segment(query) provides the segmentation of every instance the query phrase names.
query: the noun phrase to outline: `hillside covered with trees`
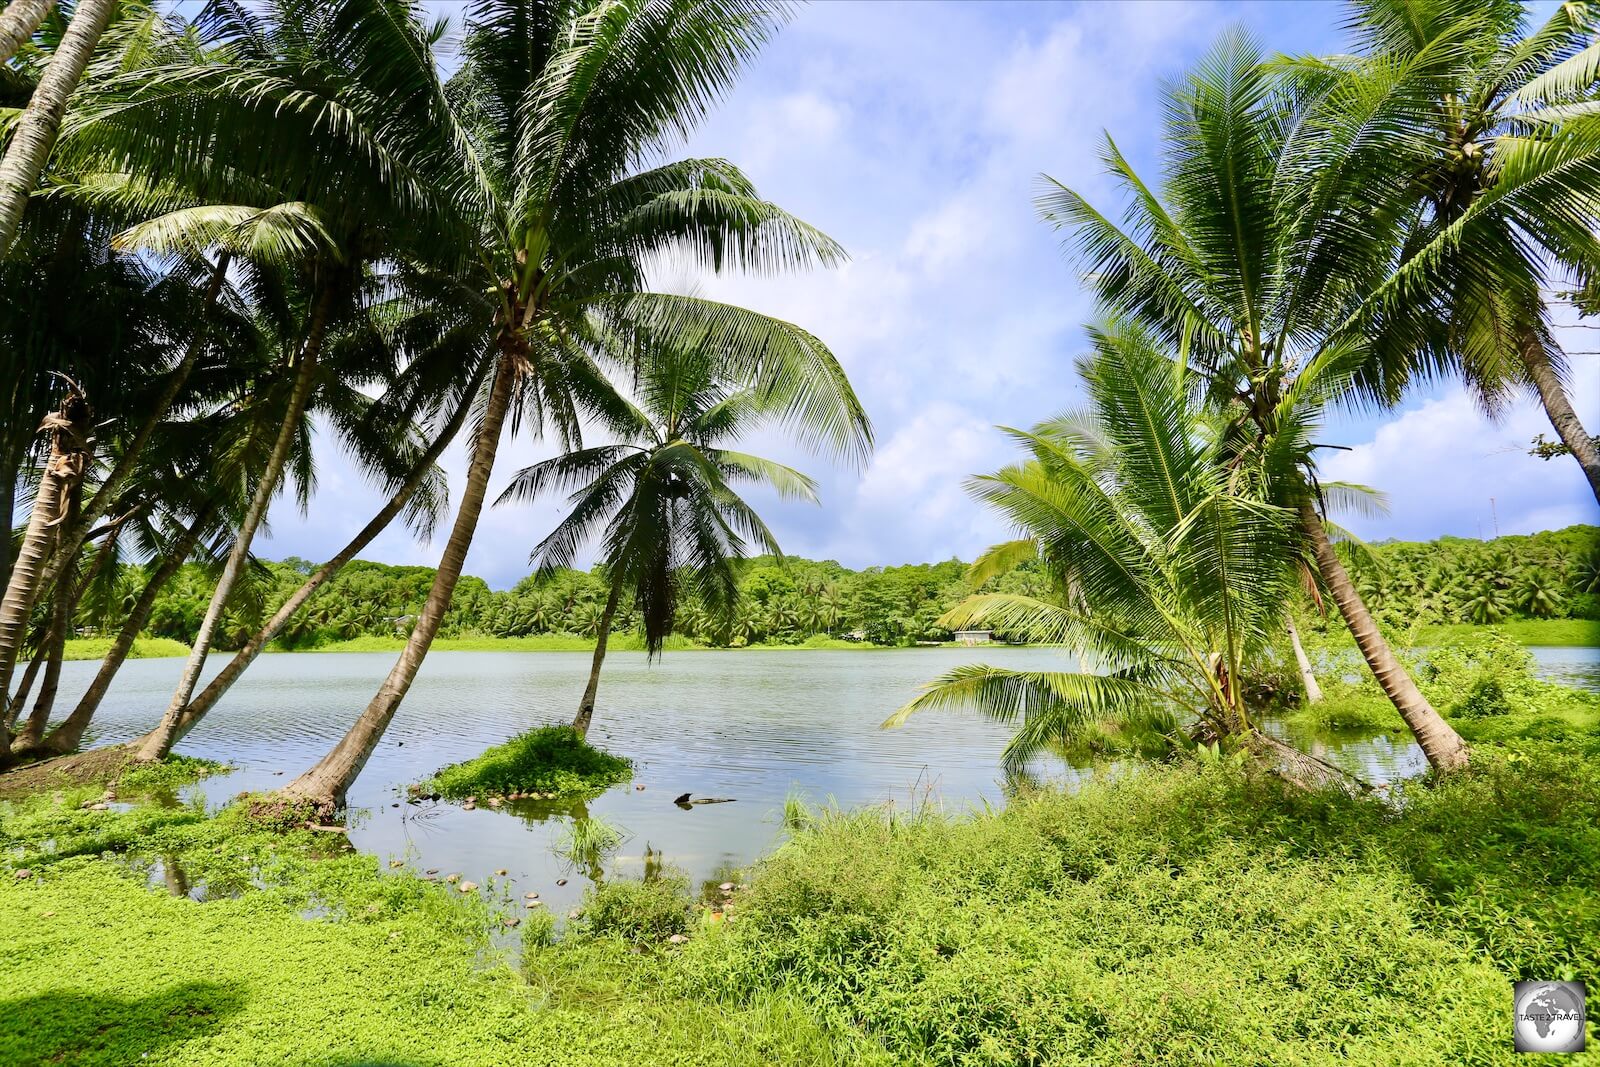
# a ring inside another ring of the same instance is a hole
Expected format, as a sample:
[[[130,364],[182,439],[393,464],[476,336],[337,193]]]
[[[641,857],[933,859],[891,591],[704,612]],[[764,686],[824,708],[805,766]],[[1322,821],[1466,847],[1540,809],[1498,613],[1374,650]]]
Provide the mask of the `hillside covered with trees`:
[[[1426,543],[1388,542],[1346,552],[1362,593],[1387,629],[1444,624],[1493,624],[1519,618],[1600,619],[1600,526],[1582,526],[1484,541],[1449,537]],[[887,645],[951,639],[939,618],[975,591],[961,560],[852,570],[832,561],[758,556],[739,563],[740,601],[731,624],[722,624],[691,599],[677,618],[676,635],[697,643],[737,647],[757,643],[798,644],[821,634]],[[455,592],[440,634],[446,637],[526,637],[549,633],[595,637],[609,588],[601,572],[565,569],[547,577],[529,575],[510,590],[494,591],[480,578],[464,576]],[[357,561],[344,568],[283,631],[278,646],[306,650],[358,638],[404,635],[412,625],[433,579],[433,568]],[[256,563],[241,595],[225,615],[217,643],[224,648],[239,648],[315,568],[308,560]],[[172,579],[155,603],[146,635],[190,643],[198,630],[213,588],[207,567],[189,563]],[[103,583],[99,596],[87,598],[77,626],[83,635],[116,630],[147,580],[145,567],[125,566]],[[1047,580],[1032,562],[982,585],[984,591],[1044,593]],[[636,612],[625,604],[612,629],[627,634],[637,627]],[[1309,597],[1304,611],[1316,614]]]

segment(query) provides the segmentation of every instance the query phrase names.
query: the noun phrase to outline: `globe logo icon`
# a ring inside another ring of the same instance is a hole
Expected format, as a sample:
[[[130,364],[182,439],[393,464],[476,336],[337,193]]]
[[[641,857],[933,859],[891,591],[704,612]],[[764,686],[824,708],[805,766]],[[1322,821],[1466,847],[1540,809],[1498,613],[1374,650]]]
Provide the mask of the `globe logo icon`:
[[[1575,1052],[1583,1050],[1585,1038],[1585,988],[1580,982],[1517,982],[1515,990],[1515,1020],[1514,1041],[1517,1052]]]

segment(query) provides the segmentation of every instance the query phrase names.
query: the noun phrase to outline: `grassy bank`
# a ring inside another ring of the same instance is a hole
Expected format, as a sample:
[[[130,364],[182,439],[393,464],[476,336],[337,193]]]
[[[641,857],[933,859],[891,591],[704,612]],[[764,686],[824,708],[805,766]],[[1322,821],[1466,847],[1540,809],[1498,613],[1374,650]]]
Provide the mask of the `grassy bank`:
[[[1418,646],[1427,647],[1442,645],[1462,637],[1497,628],[1524,646],[1600,647],[1600,620],[1570,619],[1514,619],[1489,627],[1462,624],[1436,625],[1420,628],[1416,640]]]
[[[491,748],[473,759],[441,768],[430,780],[412,788],[414,792],[439,794],[452,800],[473,797],[519,799],[524,793],[547,799],[558,797],[592,795],[632,778],[632,762],[589,745],[574,729],[568,726],[547,726],[523,733]]]
[[[188,645],[170,638],[142,637],[136,639],[129,653],[130,659],[177,657],[186,657],[190,650]],[[102,660],[109,650],[113,639],[108,637],[74,638],[65,642],[64,660]]]
[[[511,915],[518,887],[495,884],[462,892],[350,852],[339,834],[259,832],[234,809],[209,819],[195,808],[82,809],[98,792],[64,792],[0,809],[0,920],[8,934],[8,991],[0,1018],[0,1062],[391,1065],[879,1063],[1512,1063],[1504,1004],[1513,978],[1600,978],[1600,734],[1591,728],[1562,741],[1481,742],[1475,770],[1435,788],[1407,788],[1405,803],[1300,793],[1226,762],[1154,766],[1068,794],[1044,790],[975,816],[821,812],[753,874],[749,888],[699,906],[682,881],[609,882],[554,945],[542,910],[520,910],[527,943],[519,968],[490,948],[484,934]],[[163,891],[171,881],[204,889],[205,903]]]

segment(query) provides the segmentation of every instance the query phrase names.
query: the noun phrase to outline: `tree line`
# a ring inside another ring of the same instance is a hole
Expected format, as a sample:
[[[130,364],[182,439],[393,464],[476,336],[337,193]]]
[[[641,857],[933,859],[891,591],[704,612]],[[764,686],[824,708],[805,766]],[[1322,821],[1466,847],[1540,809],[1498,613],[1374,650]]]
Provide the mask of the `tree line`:
[[[720,616],[689,597],[677,612],[672,633],[696,643],[735,648],[757,643],[796,645],[820,636],[885,645],[951,641],[955,633],[942,619],[967,598],[977,592],[1044,593],[1049,581],[1035,561],[985,579],[960,560],[853,570],[833,561],[761,555],[737,561],[738,604],[731,616]],[[1384,542],[1343,550],[1358,587],[1385,629],[1395,633],[1430,624],[1493,624],[1513,619],[1600,619],[1600,526],[1580,525],[1559,530],[1481,540],[1447,536],[1430,542]],[[568,635],[592,639],[598,635],[611,585],[604,566],[530,574],[507,590],[493,590],[480,577],[462,576],[440,629],[445,638]],[[317,649],[364,637],[406,637],[434,580],[434,568],[355,560],[315,593],[272,642],[284,651]],[[318,567],[313,561],[293,557],[279,562],[257,561],[224,616],[214,643],[219,650],[240,650]],[[164,581],[141,634],[193,643],[214,588],[214,569],[190,562]],[[92,585],[73,616],[73,631],[81,637],[118,632],[155,574],[148,565],[127,563]],[[630,598],[615,611],[608,633],[639,634],[641,620]],[[1296,600],[1304,616],[1315,617],[1317,605],[1304,595]],[[1002,628],[993,635],[1001,642],[1013,636]]]

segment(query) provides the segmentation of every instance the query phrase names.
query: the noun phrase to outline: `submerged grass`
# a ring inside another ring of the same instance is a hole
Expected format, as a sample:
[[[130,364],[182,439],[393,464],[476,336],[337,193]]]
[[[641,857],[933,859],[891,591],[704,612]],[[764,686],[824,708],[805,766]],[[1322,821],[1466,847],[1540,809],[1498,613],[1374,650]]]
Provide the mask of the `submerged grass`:
[[[592,794],[628,780],[632,773],[632,761],[595,748],[569,726],[547,726],[526,732],[488,750],[476,758],[440,769],[433,778],[415,788],[422,792],[437,793],[452,799],[481,795],[539,794],[548,797]]]

